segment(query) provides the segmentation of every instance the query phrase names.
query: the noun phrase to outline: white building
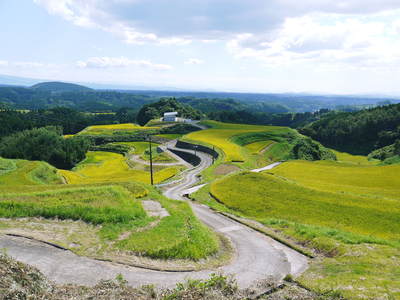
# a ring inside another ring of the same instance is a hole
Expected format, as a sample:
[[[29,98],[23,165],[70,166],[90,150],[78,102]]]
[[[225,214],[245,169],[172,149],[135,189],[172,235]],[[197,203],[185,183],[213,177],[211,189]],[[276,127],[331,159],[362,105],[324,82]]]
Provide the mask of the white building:
[[[176,122],[177,120],[177,118],[178,112],[166,112],[165,114],[164,112],[163,121],[166,122]]]

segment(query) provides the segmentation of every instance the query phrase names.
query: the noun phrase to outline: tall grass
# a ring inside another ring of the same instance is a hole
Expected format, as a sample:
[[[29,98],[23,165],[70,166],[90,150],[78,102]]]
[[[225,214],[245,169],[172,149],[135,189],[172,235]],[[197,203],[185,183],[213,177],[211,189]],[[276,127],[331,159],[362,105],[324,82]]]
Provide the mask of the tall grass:
[[[217,252],[219,248],[219,242],[214,232],[200,222],[194,215],[189,205],[185,202],[168,200],[158,197],[161,204],[170,212],[171,216],[164,218],[160,221],[159,225],[147,231],[134,234],[127,239],[119,242],[118,247],[131,250],[140,253],[146,253],[147,256],[165,259],[171,258],[190,259],[198,260],[204,258]]]
[[[114,223],[125,223],[140,218],[145,218],[146,215],[141,206],[127,190],[120,186],[107,186],[105,187],[95,187],[73,188],[62,190],[40,192],[26,193],[0,194],[0,216],[8,218],[25,217],[37,217],[82,220],[93,224]]]

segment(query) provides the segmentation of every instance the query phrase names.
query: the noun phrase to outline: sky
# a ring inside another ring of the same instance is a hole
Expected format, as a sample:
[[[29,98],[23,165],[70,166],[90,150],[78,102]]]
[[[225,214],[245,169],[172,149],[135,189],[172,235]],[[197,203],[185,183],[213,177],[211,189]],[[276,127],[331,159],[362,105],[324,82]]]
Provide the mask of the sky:
[[[0,74],[60,81],[83,82],[152,87],[174,87],[182,89],[251,92],[275,92],[349,94],[400,94],[400,0],[137,0],[0,0]]]

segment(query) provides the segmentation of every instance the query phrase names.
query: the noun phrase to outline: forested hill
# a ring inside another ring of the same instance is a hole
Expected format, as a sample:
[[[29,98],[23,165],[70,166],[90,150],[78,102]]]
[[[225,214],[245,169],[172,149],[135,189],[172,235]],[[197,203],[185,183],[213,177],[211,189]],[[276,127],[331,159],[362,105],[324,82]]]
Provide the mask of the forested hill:
[[[357,154],[367,154],[374,150],[393,144],[400,139],[400,104],[383,106],[351,113],[337,112],[332,112],[323,116],[321,119],[308,125],[300,130],[304,134],[309,136],[327,146],[352,153]]]
[[[82,92],[93,91],[92,89],[81,85],[69,83],[59,82],[42,82],[44,83],[39,83],[32,86],[31,89],[35,90],[53,92],[53,93],[70,92]]]
[[[138,113],[137,118],[137,122],[142,126],[151,120],[156,119],[162,117],[165,112],[178,112],[179,116],[180,117],[192,119],[200,119],[204,117],[202,113],[188,105],[183,104],[177,101],[173,97],[168,99],[163,99],[155,103],[144,105]]]

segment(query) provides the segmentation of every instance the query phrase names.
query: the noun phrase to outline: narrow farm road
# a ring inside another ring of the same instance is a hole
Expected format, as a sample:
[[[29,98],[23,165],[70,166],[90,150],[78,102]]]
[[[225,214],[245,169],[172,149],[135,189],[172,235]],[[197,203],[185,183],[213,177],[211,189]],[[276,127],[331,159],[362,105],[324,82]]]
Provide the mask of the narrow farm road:
[[[214,230],[224,235],[231,240],[235,251],[234,257],[229,264],[214,270],[208,270],[189,272],[168,272],[156,271],[99,261],[76,255],[70,251],[56,248],[43,243],[23,238],[4,236],[0,236],[0,249],[4,248],[9,255],[22,262],[35,266],[40,270],[50,279],[61,284],[71,283],[90,286],[95,284],[100,280],[114,279],[119,273],[133,286],[140,286],[146,284],[154,284],[161,287],[172,287],[177,283],[189,278],[194,279],[207,278],[211,273],[220,272],[234,275],[241,289],[252,287],[262,280],[269,278],[281,279],[288,274],[298,275],[306,269],[308,261],[306,257],[268,237],[260,233],[211,210],[206,206],[190,203],[193,210],[199,219]],[[196,167],[185,172],[183,180],[171,186],[164,186],[164,193],[167,197],[185,201],[184,194],[193,191],[192,186],[199,181],[198,174],[212,163],[211,157],[205,153],[197,151],[197,155],[201,158],[201,163]]]

